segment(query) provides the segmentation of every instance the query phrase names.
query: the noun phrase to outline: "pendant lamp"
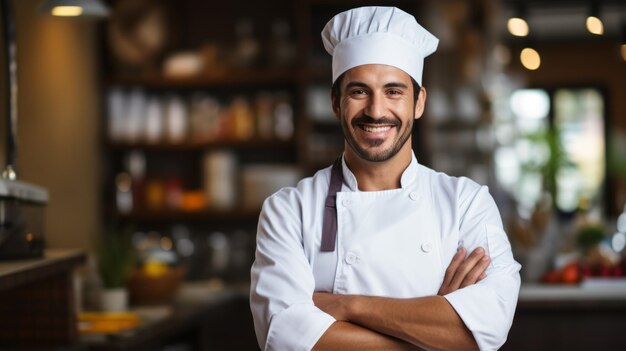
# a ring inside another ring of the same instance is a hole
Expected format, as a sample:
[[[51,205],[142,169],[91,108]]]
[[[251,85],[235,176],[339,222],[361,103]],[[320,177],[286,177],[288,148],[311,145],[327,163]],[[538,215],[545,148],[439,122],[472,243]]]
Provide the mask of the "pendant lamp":
[[[47,0],[40,5],[40,11],[56,16],[65,17],[83,17],[104,18],[108,16],[110,12],[109,8],[99,0]]]

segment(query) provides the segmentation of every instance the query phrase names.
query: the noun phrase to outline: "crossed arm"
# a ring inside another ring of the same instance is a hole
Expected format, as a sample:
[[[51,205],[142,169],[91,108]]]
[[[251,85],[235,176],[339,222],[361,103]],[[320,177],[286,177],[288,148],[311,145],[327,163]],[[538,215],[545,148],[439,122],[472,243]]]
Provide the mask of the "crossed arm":
[[[338,321],[331,325],[318,341],[314,348],[315,351],[331,350],[420,350],[424,349],[471,350],[478,348],[472,335],[456,312],[443,296],[454,291],[476,283],[485,277],[485,271],[490,261],[482,248],[475,249],[466,259],[466,250],[461,248],[455,255],[446,271],[442,285],[437,296],[404,299],[354,295],[338,295],[327,293],[315,293],[313,299],[316,306],[333,317]]]

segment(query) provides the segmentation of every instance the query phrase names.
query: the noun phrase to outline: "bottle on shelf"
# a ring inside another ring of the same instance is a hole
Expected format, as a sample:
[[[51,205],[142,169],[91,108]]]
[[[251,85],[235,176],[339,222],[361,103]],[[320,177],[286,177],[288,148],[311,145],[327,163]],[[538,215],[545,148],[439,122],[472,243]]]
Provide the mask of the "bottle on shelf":
[[[148,143],[155,144],[161,141],[163,137],[165,127],[164,118],[163,108],[161,99],[157,96],[153,96],[148,99],[146,108],[145,125],[145,141]]]
[[[125,214],[130,213],[133,209],[133,195],[131,189],[131,185],[132,183],[130,175],[126,172],[122,172],[117,174],[115,178],[116,194],[116,206],[119,213]]]
[[[231,112],[231,116],[233,127],[233,139],[247,140],[252,138],[254,133],[254,123],[253,112],[249,104],[247,99],[241,96],[239,96],[234,98],[230,106]]]
[[[296,55],[295,45],[291,38],[291,29],[288,21],[281,19],[276,19],[272,24],[272,34],[269,45],[268,50],[270,65],[278,67],[284,67],[292,65]]]
[[[128,97],[128,105],[126,110],[122,117],[124,119],[123,140],[132,143],[140,141],[143,135],[145,122],[145,116],[147,101],[147,97],[145,93],[142,89],[136,88],[131,91]]]
[[[288,93],[279,93],[276,97],[274,111],[274,133],[277,138],[281,140],[288,140],[292,138],[294,131],[293,110]]]
[[[263,92],[257,95],[255,103],[256,125],[256,133],[259,138],[265,140],[273,138],[273,112],[272,110],[273,106],[272,97],[269,93]]]
[[[146,166],[146,159],[144,153],[138,150],[133,150],[126,156],[126,168],[130,177],[133,200],[133,208],[136,209],[142,208],[145,204],[145,188]]]
[[[188,130],[188,115],[187,106],[182,98],[176,94],[169,97],[167,104],[166,121],[167,119],[166,130],[167,141],[171,143],[180,143],[186,139]]]
[[[252,21],[248,19],[241,19],[236,23],[235,30],[237,41],[233,55],[233,61],[237,67],[249,67],[254,66],[257,62],[260,50],[260,46],[258,41],[254,36],[254,29]]]

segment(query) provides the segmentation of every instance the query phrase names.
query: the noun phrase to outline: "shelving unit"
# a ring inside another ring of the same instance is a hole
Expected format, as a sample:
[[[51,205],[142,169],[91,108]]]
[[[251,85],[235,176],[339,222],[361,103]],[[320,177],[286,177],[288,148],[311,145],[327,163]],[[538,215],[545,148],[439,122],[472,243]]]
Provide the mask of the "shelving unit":
[[[245,205],[241,196],[258,190],[259,186],[242,184],[256,177],[246,177],[245,170],[277,164],[297,171],[298,179],[330,165],[343,149],[343,137],[340,125],[330,109],[331,57],[324,51],[319,34],[324,25],[333,15],[353,7],[369,5],[393,5],[418,14],[419,3],[414,1],[363,1],[277,0],[269,2],[210,3],[199,0],[172,1],[166,1],[172,29],[176,27],[175,38],[160,55],[142,65],[130,67],[120,64],[109,47],[104,49],[108,53],[103,83],[105,95],[116,89],[127,94],[139,90],[148,98],[166,99],[176,94],[189,105],[190,97],[200,94],[214,98],[225,108],[239,95],[247,98],[250,107],[254,107],[256,97],[265,94],[287,94],[292,113],[293,133],[289,138],[268,137],[256,134],[242,138],[224,135],[198,140],[188,137],[176,142],[148,142],[141,138],[127,139],[113,138],[106,132],[101,136],[105,173],[102,183],[104,225],[132,225],[136,230],[171,235],[173,226],[182,225],[188,227],[198,252],[205,252],[198,245],[206,245],[206,238],[215,232],[248,234],[247,243],[232,243],[231,247],[244,246],[249,262],[239,263],[248,265],[252,261],[255,232],[260,206]],[[206,206],[189,211],[163,206],[156,208],[133,206],[120,211],[117,205],[116,180],[121,173],[133,174],[128,164],[129,155],[138,153],[143,156],[145,180],[160,179],[164,184],[173,178],[184,189],[205,190],[205,156],[214,151],[227,152],[236,159],[237,169],[233,174],[239,197],[232,206],[221,209],[210,205],[209,194]],[[213,61],[199,74],[178,78],[169,77],[159,68],[170,54],[182,51],[201,52],[207,45],[217,49],[219,60]],[[254,66],[238,66],[233,61],[232,51],[239,41],[235,27],[247,18],[254,28],[261,55]],[[282,19],[291,27],[289,39],[295,50],[295,56],[291,64],[277,65],[266,60],[273,26]],[[418,149],[423,148],[423,130],[416,126],[414,146]],[[110,105],[104,112],[105,120],[111,117]],[[281,172],[264,181],[278,181]],[[295,179],[286,172],[282,176],[293,181],[295,186]],[[111,126],[105,121],[102,130],[109,131]],[[257,113],[255,124],[261,123]]]

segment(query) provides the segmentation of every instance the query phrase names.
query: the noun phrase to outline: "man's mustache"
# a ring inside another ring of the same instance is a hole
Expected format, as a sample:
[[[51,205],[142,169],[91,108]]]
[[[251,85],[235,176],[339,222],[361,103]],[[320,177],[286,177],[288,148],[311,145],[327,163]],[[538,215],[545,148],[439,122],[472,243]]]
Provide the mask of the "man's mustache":
[[[374,118],[370,116],[366,115],[361,116],[356,118],[351,121],[352,126],[356,126],[360,124],[364,124],[375,125],[377,124],[382,125],[391,125],[399,128],[402,124],[401,120],[384,117],[378,118]]]

